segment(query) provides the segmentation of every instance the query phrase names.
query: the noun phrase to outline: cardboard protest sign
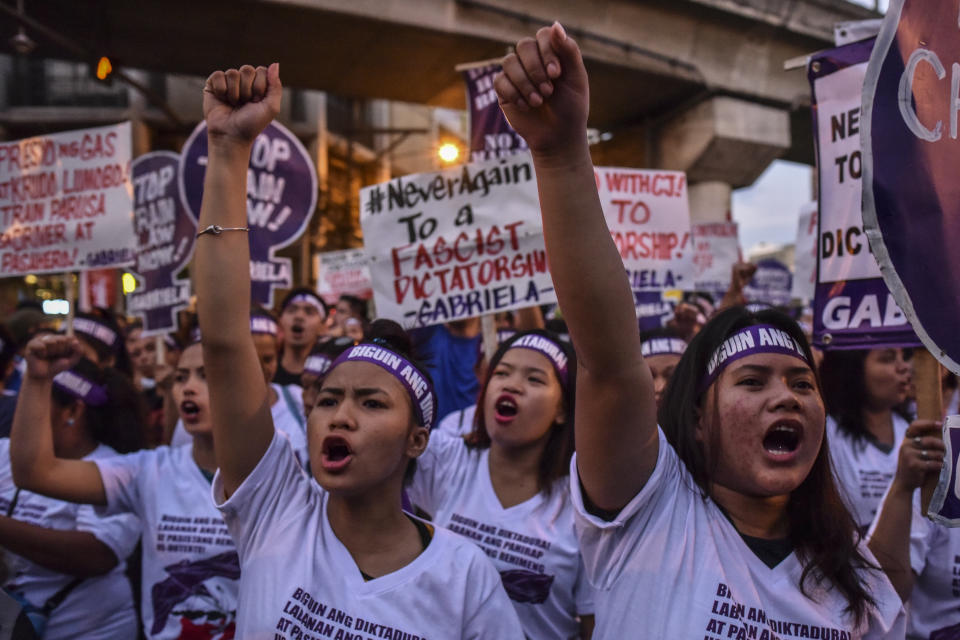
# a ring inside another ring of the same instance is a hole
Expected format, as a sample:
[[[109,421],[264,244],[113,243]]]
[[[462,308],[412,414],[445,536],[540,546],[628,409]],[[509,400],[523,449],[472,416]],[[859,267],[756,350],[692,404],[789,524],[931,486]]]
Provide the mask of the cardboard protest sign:
[[[307,227],[315,210],[317,198],[317,177],[315,167],[303,145],[291,132],[277,122],[272,122],[254,141],[247,177],[247,203],[250,246],[251,297],[254,302],[272,307],[274,288],[291,288],[293,284],[291,259],[273,257],[276,251],[296,241]],[[206,123],[201,123],[194,130],[184,146],[178,175],[185,208],[195,221],[199,219],[207,155]]]
[[[957,147],[958,127],[957,93],[960,82],[960,30],[956,3],[926,3],[898,0],[891,3],[867,69],[863,97],[862,135],[864,156],[863,217],[867,235],[888,286],[925,346],[942,364],[954,372],[960,372],[960,332],[956,331],[960,312],[960,256],[960,181],[956,177],[960,151]]]
[[[133,262],[135,242],[132,221],[133,208],[130,175],[131,146],[130,123],[73,131],[9,142],[0,143],[0,277],[75,271],[128,265]]]
[[[799,218],[797,237],[795,244],[795,258],[792,297],[808,302],[814,298],[816,279],[818,205],[815,201],[802,206]]]
[[[547,267],[534,171],[530,154],[522,153],[507,158],[475,163],[444,171],[405,176],[360,190],[361,220],[366,250],[370,258],[375,302],[379,315],[398,321],[408,329],[557,301]]]
[[[137,240],[137,257],[133,270],[139,277],[138,288],[127,296],[127,313],[141,317],[143,321],[143,336],[164,334],[177,329],[177,311],[188,306],[191,293],[189,280],[176,278],[176,274],[187,265],[192,258],[197,232],[197,222],[183,207],[177,175],[180,159],[179,154],[167,151],[155,151],[139,157],[133,162],[134,208],[134,223]]]
[[[695,280],[694,255],[685,174],[681,172],[597,167],[595,171],[596,182],[604,215],[614,241],[623,261],[635,300],[638,317],[651,316],[663,317],[668,311],[662,295],[665,290],[693,290]]]
[[[912,346],[918,343],[905,315],[887,288],[863,231],[862,217],[860,212],[862,161],[860,141],[861,113],[861,89],[873,40],[853,43],[817,54],[811,58],[808,74],[813,93],[814,128],[818,157],[819,208],[818,277],[814,299],[814,344],[822,348],[875,348],[887,346]]]
[[[317,255],[318,274],[317,287],[318,294],[330,305],[335,305],[341,295],[351,295],[363,299],[369,299],[373,296],[371,276],[369,266],[369,260],[364,249],[347,249],[347,250],[324,252]]]
[[[715,303],[719,302],[729,287],[733,265],[740,259],[740,249],[738,233],[738,226],[736,222],[716,222],[710,223],[693,224],[691,229],[693,239],[694,289],[709,293]]]
[[[751,280],[744,289],[744,295],[749,303],[759,303],[772,306],[786,306],[792,301],[792,274],[787,266],[775,259],[764,259],[756,262],[757,269]]]
[[[929,509],[929,515],[931,519],[951,527],[960,527],[960,466],[960,415],[951,415],[946,418],[943,427],[944,443],[946,447],[943,466],[941,470],[939,481],[933,494]]]
[[[505,157],[528,149],[527,143],[509,124],[500,108],[493,84],[494,77],[501,71],[501,66],[495,63],[485,65],[458,67],[465,81],[470,121],[470,162],[476,162]]]

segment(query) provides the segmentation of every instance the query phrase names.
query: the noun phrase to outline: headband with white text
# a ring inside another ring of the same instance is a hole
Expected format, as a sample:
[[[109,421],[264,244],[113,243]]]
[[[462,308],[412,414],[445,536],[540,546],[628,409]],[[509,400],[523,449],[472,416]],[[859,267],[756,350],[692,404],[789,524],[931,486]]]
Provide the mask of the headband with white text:
[[[300,293],[290,298],[283,306],[283,312],[292,304],[297,303],[305,303],[313,307],[317,310],[321,317],[326,317],[326,310],[320,298],[314,295],[304,293]]]
[[[523,348],[535,351],[546,357],[551,363],[562,386],[566,386],[568,378],[568,358],[564,350],[554,341],[544,336],[537,334],[525,334],[508,345],[510,349],[517,348]]]
[[[60,389],[81,400],[87,405],[97,407],[105,405],[108,400],[108,395],[105,387],[92,381],[81,375],[71,370],[66,370],[54,376],[53,383]]]
[[[786,331],[771,325],[765,324],[750,326],[740,330],[730,336],[716,349],[708,362],[707,367],[699,388],[701,393],[715,381],[725,367],[735,361],[748,356],[761,353],[771,353],[792,356],[811,366],[801,345]]]
[[[687,343],[682,339],[674,337],[654,337],[643,341],[641,345],[641,354],[644,358],[648,357],[662,355],[682,355],[687,347]]]

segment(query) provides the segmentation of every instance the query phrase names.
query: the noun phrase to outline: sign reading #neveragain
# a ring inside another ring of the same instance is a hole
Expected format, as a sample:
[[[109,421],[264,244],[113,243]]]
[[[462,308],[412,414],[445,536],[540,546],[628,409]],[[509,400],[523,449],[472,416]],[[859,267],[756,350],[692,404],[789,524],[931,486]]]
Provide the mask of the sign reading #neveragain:
[[[0,277],[85,270],[130,265],[134,259],[133,203],[130,174],[131,144],[130,123],[122,123],[117,125],[72,131],[10,142],[0,143]]]
[[[889,8],[867,69],[863,97],[863,120],[864,174],[863,217],[869,240],[888,286],[926,348],[954,373],[960,373],[960,333],[957,329],[960,312],[960,180],[956,179],[960,160],[958,88],[960,84],[960,31],[958,2],[926,2],[895,0]]]
[[[660,299],[660,292],[673,289],[692,290],[695,284],[694,249],[692,238],[685,173],[679,172],[597,167],[595,171],[596,182],[604,215],[614,241],[623,261],[638,310],[652,302]]]
[[[295,242],[306,229],[315,210],[317,198],[317,177],[315,168],[305,148],[291,132],[277,122],[272,122],[254,141],[247,176],[247,205],[250,247],[251,298],[255,303],[272,307],[274,288],[292,288],[293,283],[291,259],[273,257],[276,251]],[[199,219],[207,157],[206,123],[201,123],[194,130],[183,147],[179,175],[180,186],[185,208],[195,220]]]
[[[813,93],[814,128],[818,155],[819,213],[818,248],[818,277],[814,298],[814,344],[822,348],[863,349],[891,346],[915,346],[919,343],[905,315],[885,284],[863,229],[861,210],[861,181],[863,161],[860,142],[861,114],[861,87],[874,40],[866,40],[812,55],[808,73]]]
[[[409,329],[557,301],[547,266],[534,170],[529,152],[506,158],[474,163],[443,171],[406,176],[360,190],[361,222],[373,282],[374,298],[379,315],[399,322]]]
[[[197,223],[183,208],[177,175],[180,158],[179,154],[167,151],[155,151],[139,157],[132,164],[134,192],[134,223],[137,240],[137,256],[133,270],[139,277],[138,288],[127,296],[127,313],[143,318],[143,336],[164,334],[177,329],[176,313],[190,304],[191,287],[188,280],[176,278],[176,274],[191,260],[196,239]]]
[[[324,252],[317,255],[318,273],[317,292],[328,304],[335,305],[341,295],[351,295],[363,299],[369,299],[373,296],[371,276],[369,266],[369,261],[365,249],[347,249],[347,250]]]
[[[736,222],[712,222],[692,225],[694,251],[693,256],[695,290],[710,293],[715,303],[719,302],[729,288],[733,266],[738,262],[741,254],[738,233],[738,226]]]
[[[503,158],[520,151],[525,151],[529,148],[526,142],[508,123],[500,107],[493,84],[494,78],[502,69],[498,63],[465,69],[461,72],[466,86],[470,120],[470,162],[478,162],[498,158]]]

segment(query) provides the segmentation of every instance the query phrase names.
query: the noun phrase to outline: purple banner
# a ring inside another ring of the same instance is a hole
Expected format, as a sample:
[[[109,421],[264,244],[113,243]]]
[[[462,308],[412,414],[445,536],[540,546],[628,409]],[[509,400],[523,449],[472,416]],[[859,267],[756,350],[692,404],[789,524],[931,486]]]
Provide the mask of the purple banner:
[[[792,275],[788,267],[776,259],[764,259],[756,263],[757,269],[753,277],[744,290],[747,300],[752,303],[763,303],[773,306],[786,306],[792,301]]]
[[[467,91],[467,100],[470,117],[470,163],[505,157],[528,148],[526,142],[508,123],[499,106],[493,84],[494,77],[502,70],[498,63],[466,69],[462,71]]]
[[[863,158],[860,142],[861,125],[861,88],[874,41],[869,39],[822,52],[811,58],[808,74],[813,96],[813,112],[817,160],[819,202],[817,237],[817,275],[814,300],[814,344],[820,348],[865,349],[889,346],[917,346],[919,342],[904,314],[891,296],[864,235],[861,211]]]
[[[949,369],[960,374],[960,332],[956,329],[960,311],[960,180],[956,179],[960,153],[957,145],[958,129],[956,98],[960,72],[955,61],[960,60],[960,33],[957,26],[957,3],[898,0],[891,3],[866,72],[863,97],[864,190],[863,213],[868,238],[890,288],[926,347]]]
[[[196,236],[196,222],[183,208],[177,177],[180,155],[169,151],[155,151],[139,157],[132,162],[132,178],[134,190],[134,224],[137,243],[137,256],[133,271],[140,276],[137,289],[127,296],[127,314],[139,316],[143,321],[143,336],[167,333],[177,329],[177,311],[188,306],[191,292],[189,280],[176,278],[176,274],[188,264],[192,257]]]
[[[938,484],[931,500],[929,511],[931,519],[951,527],[960,527],[960,495],[958,491],[957,479],[960,451],[960,416],[947,416],[943,429],[943,439],[946,446],[945,458]]]
[[[274,288],[291,288],[293,284],[291,259],[273,257],[276,251],[296,241],[307,227],[315,210],[317,198],[317,177],[315,168],[305,148],[293,134],[277,122],[272,122],[254,141],[247,177],[247,204],[250,247],[251,297],[253,302],[272,307]],[[184,205],[195,220],[199,218],[208,147],[205,123],[200,123],[185,143],[181,159],[179,177]]]
[[[675,304],[668,300],[664,299],[661,291],[642,291],[634,290],[635,306],[638,318],[638,327],[641,332],[665,327],[674,315]]]

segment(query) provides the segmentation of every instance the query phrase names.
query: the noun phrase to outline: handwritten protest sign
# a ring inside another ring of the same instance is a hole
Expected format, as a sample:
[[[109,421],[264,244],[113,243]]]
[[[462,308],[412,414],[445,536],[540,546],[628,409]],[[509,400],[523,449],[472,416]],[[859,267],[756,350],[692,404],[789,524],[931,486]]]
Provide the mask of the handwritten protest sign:
[[[373,281],[374,297],[379,315],[401,322],[408,329],[557,301],[547,267],[534,171],[530,155],[526,153],[438,172],[401,177],[361,190],[361,223]]]
[[[495,63],[479,66],[469,66],[461,71],[466,85],[468,106],[470,119],[470,162],[476,162],[505,157],[528,149],[527,143],[509,124],[500,108],[493,84],[494,77],[500,72],[501,66]]]
[[[918,343],[905,315],[887,288],[864,234],[860,209],[861,193],[862,155],[860,143],[861,111],[861,89],[873,41],[868,39],[813,55],[808,74],[813,92],[814,129],[817,143],[819,192],[820,196],[819,227],[818,281],[814,299],[814,344],[824,348],[870,348],[888,346],[912,346]]]
[[[133,211],[130,176],[131,140],[129,122],[117,125],[59,133],[0,144],[0,277],[72,271],[128,265],[134,260]]]
[[[197,223],[183,208],[176,177],[180,159],[179,154],[166,151],[155,151],[139,157],[133,162],[134,208],[134,222],[137,240],[137,258],[133,270],[140,276],[137,290],[127,296],[127,313],[143,318],[143,336],[164,334],[177,329],[176,312],[188,305],[191,291],[189,281],[176,278],[176,274],[191,260],[196,238]]]
[[[254,141],[247,177],[247,204],[250,247],[251,298],[254,302],[272,307],[274,288],[290,288],[293,283],[291,259],[275,257],[275,252],[297,240],[307,227],[315,210],[317,198],[317,177],[315,168],[305,148],[291,132],[277,122],[272,122]],[[182,150],[179,178],[184,205],[195,221],[199,219],[207,157],[206,123],[201,123],[191,134]]]
[[[792,274],[787,266],[775,259],[764,259],[756,262],[757,269],[751,280],[744,289],[744,295],[749,303],[760,303],[772,306],[786,306],[791,302],[792,282]]]
[[[324,252],[317,255],[318,272],[317,289],[318,294],[330,305],[335,305],[341,295],[350,295],[369,300],[373,296],[371,276],[369,266],[369,260],[364,249],[346,249],[348,250]]]
[[[710,294],[715,302],[719,302],[729,287],[733,265],[737,263],[740,257],[740,248],[738,234],[738,226],[736,222],[715,222],[692,225],[694,251],[693,256],[695,289]]]
[[[597,167],[595,171],[596,182],[604,215],[614,241],[623,261],[634,296],[638,315],[641,320],[647,315],[661,317],[667,313],[662,293],[673,289],[690,290],[694,287],[695,273],[686,180],[682,172]]]
[[[817,233],[818,206],[816,202],[804,204],[799,215],[797,238],[795,244],[795,258],[792,297],[808,302],[814,298],[816,281]]]

